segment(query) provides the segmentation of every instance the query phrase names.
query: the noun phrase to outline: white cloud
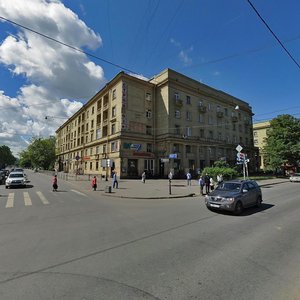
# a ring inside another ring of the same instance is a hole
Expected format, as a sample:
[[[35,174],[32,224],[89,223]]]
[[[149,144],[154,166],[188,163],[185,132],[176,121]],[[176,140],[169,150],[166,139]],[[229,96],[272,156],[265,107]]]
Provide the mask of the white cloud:
[[[73,50],[20,27],[16,27],[17,33],[13,35],[8,35],[0,44],[0,63],[8,68],[14,76],[23,76],[26,80],[26,85],[22,86],[14,99],[6,95],[4,91],[0,91],[0,144],[7,144],[15,154],[25,147],[31,136],[46,136],[53,135],[55,131],[66,119],[72,115],[82,106],[82,102],[88,99],[97,92],[106,81],[102,67],[89,60],[85,54]],[[93,50],[102,45],[102,38],[87,26],[74,12],[64,6],[60,0],[11,0],[9,1],[0,1],[0,10],[2,16],[70,45],[79,48],[85,47]],[[53,116],[46,120],[44,116]]]
[[[190,58],[189,53],[193,51],[193,47],[191,46],[189,49],[185,50],[181,50],[179,53],[179,57],[182,62],[183,62],[184,66],[189,66],[191,65],[193,61],[191,57]]]
[[[183,49],[180,42],[175,40],[176,39],[172,38],[170,39],[170,43],[174,45],[175,47],[180,49],[178,56],[180,60],[184,65],[185,66],[189,66],[191,65],[193,61],[189,54],[193,51],[193,46],[191,46],[187,49]]]
[[[215,76],[218,76],[222,74],[220,73],[222,72],[217,71],[213,72],[214,77]]]

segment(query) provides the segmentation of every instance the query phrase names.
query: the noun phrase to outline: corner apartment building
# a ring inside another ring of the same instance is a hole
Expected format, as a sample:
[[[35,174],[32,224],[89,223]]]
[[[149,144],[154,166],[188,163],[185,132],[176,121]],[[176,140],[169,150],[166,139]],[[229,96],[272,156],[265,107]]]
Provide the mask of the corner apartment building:
[[[121,72],[110,81],[77,112],[56,131],[57,137],[57,154],[60,170],[89,174],[97,174],[108,177],[114,169],[121,178],[136,178],[145,170],[153,175],[164,177],[171,171],[176,175],[183,174],[189,170],[195,173],[207,166],[211,166],[216,160],[223,159],[232,164],[236,161],[236,147],[239,143],[250,159],[250,167],[255,165],[255,148],[253,144],[252,115],[252,109],[248,103],[208,86],[168,68],[147,81],[138,78]]]
[[[254,123],[253,126],[254,146],[258,147],[259,149],[259,154],[258,158],[259,168],[262,170],[264,170],[266,166],[264,153],[263,152],[263,148],[264,148],[267,136],[267,131],[270,127],[270,121],[266,121],[262,122]]]

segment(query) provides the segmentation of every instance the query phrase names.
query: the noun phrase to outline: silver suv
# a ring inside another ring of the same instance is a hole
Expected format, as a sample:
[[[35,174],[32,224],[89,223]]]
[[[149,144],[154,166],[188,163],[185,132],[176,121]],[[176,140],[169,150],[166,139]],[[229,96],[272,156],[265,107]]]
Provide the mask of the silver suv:
[[[205,197],[205,203],[207,208],[211,209],[233,211],[236,215],[241,214],[244,208],[254,206],[261,207],[262,199],[262,194],[261,189],[258,185],[256,181],[252,180],[232,180],[230,181],[225,181],[218,185],[218,186],[215,190]]]

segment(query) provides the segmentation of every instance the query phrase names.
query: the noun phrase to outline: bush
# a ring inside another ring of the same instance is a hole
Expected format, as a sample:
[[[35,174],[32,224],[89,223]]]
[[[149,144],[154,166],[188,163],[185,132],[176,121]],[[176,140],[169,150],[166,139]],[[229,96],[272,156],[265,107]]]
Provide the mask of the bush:
[[[233,168],[227,167],[207,167],[202,170],[202,175],[203,177],[206,173],[212,177],[215,181],[217,177],[217,175],[222,174],[224,180],[232,179],[238,176],[238,172]]]

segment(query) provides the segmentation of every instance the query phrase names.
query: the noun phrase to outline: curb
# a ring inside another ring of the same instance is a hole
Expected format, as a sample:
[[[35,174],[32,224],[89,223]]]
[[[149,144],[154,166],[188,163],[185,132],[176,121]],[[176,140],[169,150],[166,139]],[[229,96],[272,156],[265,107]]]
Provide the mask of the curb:
[[[276,182],[263,184],[258,185],[261,187],[265,186],[269,186],[278,184],[287,183],[289,182],[288,179],[285,181]]]

